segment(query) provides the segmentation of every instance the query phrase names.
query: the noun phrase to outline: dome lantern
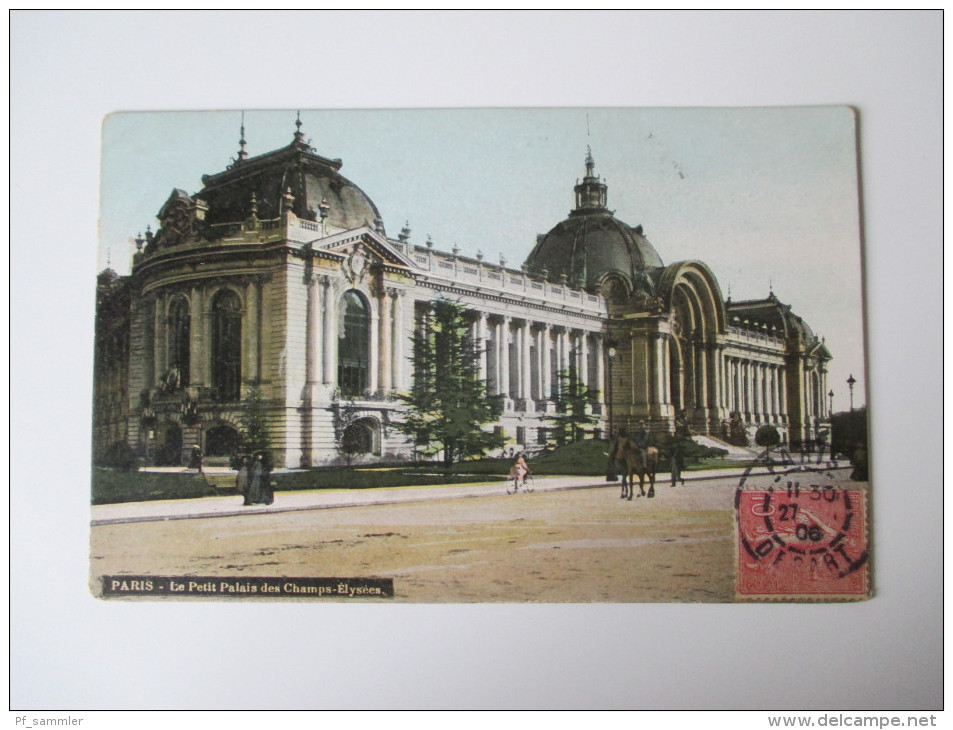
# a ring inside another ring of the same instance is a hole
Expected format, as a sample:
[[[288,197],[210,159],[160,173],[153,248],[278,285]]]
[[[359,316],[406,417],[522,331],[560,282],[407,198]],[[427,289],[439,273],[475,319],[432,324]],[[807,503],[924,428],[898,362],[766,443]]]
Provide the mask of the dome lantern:
[[[600,290],[604,277],[610,274],[626,279],[633,289],[647,286],[651,289],[651,281],[645,272],[665,267],[656,250],[643,234],[641,226],[632,227],[616,218],[607,207],[607,184],[595,172],[591,149],[587,147],[586,176],[574,186],[576,207],[570,212],[568,217],[544,235],[538,236],[536,245],[526,261],[527,269],[536,276],[545,271],[558,280],[565,274],[571,285],[592,292]]]

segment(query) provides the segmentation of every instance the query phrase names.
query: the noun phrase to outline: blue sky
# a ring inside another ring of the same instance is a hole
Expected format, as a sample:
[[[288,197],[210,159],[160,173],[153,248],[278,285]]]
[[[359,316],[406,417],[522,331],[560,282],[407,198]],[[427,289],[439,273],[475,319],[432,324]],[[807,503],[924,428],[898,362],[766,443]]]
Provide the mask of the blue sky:
[[[423,243],[429,234],[438,248],[460,247],[465,256],[481,251],[493,262],[502,254],[514,268],[526,258],[537,237],[566,217],[573,204],[573,186],[583,174],[587,144],[592,149],[597,172],[609,185],[609,207],[630,226],[640,224],[666,264],[685,259],[705,261],[734,300],[765,297],[771,289],[825,337],[834,356],[829,375],[836,410],[848,407],[847,376],[863,379],[863,340],[858,190],[854,116],[847,106],[736,109],[545,109],[301,111],[302,131],[319,154],[344,160],[341,172],[374,199],[392,238],[408,220],[414,242]],[[135,235],[157,225],[155,215],[174,187],[197,193],[203,174],[221,171],[237,153],[242,113],[238,111],[117,113],[104,120],[100,264],[127,273]],[[245,111],[247,150],[252,157],[290,143],[297,111]],[[863,385],[855,387],[854,404],[864,403]]]

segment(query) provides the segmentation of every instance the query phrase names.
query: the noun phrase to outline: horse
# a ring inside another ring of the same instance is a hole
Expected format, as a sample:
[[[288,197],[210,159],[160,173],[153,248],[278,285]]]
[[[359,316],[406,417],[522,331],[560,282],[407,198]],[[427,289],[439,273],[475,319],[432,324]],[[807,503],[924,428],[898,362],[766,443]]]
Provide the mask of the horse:
[[[612,452],[612,456],[620,466],[624,467],[622,471],[622,491],[621,498],[631,500],[634,492],[634,475],[638,474],[640,482],[640,496],[647,496],[644,486],[646,475],[649,479],[649,489],[647,495],[650,499],[655,496],[655,481],[659,460],[659,450],[655,447],[649,446],[646,450],[646,466],[643,468],[638,448],[632,439],[623,436],[616,443]]]

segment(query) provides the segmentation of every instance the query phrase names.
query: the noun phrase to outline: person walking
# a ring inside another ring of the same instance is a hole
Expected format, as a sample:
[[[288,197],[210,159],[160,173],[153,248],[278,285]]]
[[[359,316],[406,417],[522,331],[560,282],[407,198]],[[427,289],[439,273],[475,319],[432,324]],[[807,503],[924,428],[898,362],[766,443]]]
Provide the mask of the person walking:
[[[261,504],[269,505],[274,502],[274,490],[271,475],[272,470],[271,457],[269,452],[265,452],[262,458],[263,470],[260,496],[261,495]]]
[[[672,437],[669,449],[669,453],[671,465],[671,487],[675,487],[680,480],[683,487],[686,482],[682,476],[682,472],[684,468],[684,445],[682,437],[676,432]]]
[[[250,460],[248,456],[243,456],[236,477],[236,488],[239,494],[243,495],[243,505],[246,506],[252,504],[249,500],[250,492],[249,493],[250,471]]]
[[[195,469],[201,474],[203,471],[203,453],[199,445],[193,445],[191,450],[189,467]]]
[[[258,452],[254,456],[253,464],[251,468],[248,492],[245,504],[255,504],[262,503],[263,495],[263,486],[266,474],[265,466],[262,453]]]

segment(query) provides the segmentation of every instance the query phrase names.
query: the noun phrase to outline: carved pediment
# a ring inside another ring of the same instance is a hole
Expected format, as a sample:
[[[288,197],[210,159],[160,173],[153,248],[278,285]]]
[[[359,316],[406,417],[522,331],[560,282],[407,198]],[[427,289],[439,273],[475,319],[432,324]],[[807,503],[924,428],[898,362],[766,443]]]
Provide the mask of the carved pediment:
[[[160,229],[155,236],[159,246],[174,246],[178,245],[196,234],[197,230],[195,211],[196,207],[195,202],[188,194],[179,189],[175,189],[159,212]]]
[[[408,269],[414,268],[405,255],[394,248],[385,238],[368,228],[354,230],[332,236],[322,241],[319,248],[343,255],[344,259],[342,263],[346,275],[359,278],[375,264]]]

